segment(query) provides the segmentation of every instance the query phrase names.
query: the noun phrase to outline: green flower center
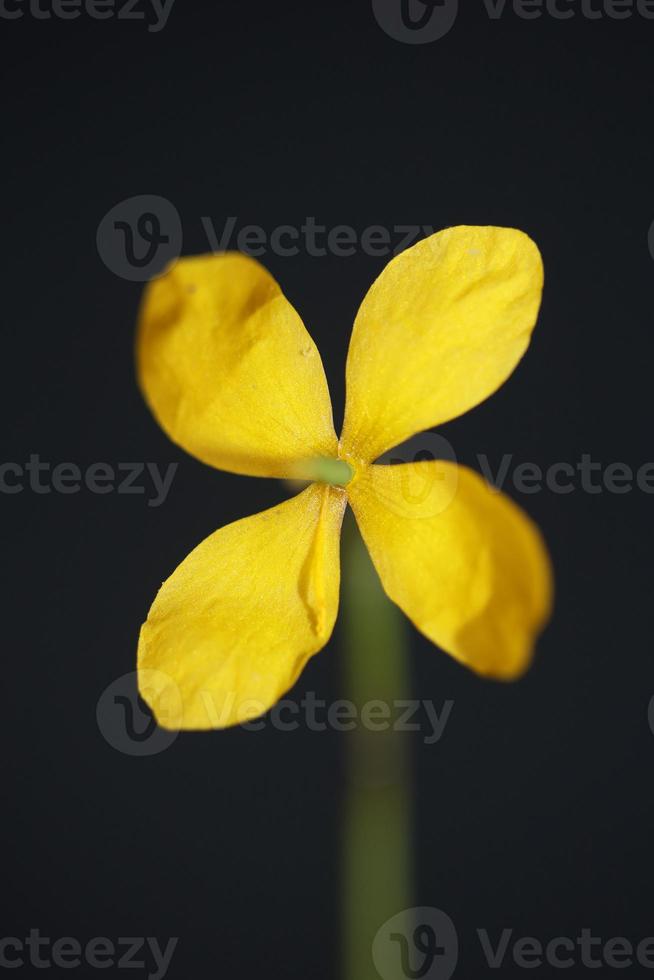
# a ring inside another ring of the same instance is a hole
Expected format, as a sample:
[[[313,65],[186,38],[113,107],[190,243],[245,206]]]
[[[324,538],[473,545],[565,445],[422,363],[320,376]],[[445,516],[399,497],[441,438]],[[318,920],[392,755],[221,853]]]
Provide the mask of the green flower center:
[[[326,457],[319,457],[306,461],[302,468],[302,475],[307,479],[313,482],[324,483],[339,487],[345,487],[350,481],[354,474],[354,470],[345,460]]]

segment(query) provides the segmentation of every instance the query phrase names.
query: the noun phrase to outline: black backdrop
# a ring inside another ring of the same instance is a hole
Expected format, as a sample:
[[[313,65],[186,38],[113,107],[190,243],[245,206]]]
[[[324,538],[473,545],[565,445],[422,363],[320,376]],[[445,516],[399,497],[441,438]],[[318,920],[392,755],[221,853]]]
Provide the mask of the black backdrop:
[[[0,494],[4,543],[2,731],[3,936],[24,937],[32,927],[49,937],[179,936],[168,977],[338,976],[339,837],[346,735],[302,730],[180,735],[166,751],[143,758],[117,751],[95,721],[97,700],[113,680],[133,670],[137,631],[160,582],[199,540],[217,527],[284,499],[282,485],[215,472],[173,447],[150,416],[134,384],[133,327],[141,286],[112,273],[96,249],[97,225],[114,204],[138,194],[162,195],[182,216],[185,254],[208,249],[201,216],[272,228],[313,217],[326,226],[504,224],[527,230],[543,251],[548,285],[532,347],[512,378],[492,399],[442,430],[465,463],[484,452],[495,469],[504,453],[545,467],[557,461],[650,462],[653,259],[647,241],[654,214],[652,133],[654,20],[521,18],[510,10],[491,20],[481,3],[467,3],[447,37],[420,46],[401,43],[381,31],[368,2],[177,2],[163,31],[151,32],[141,20],[0,19],[3,47],[3,460],[23,464],[35,453],[46,463],[179,462],[166,504],[148,508],[147,495],[35,493]],[[486,976],[475,928],[548,938],[591,927],[597,936],[639,939],[654,933],[651,905],[654,736],[647,721],[654,686],[651,639],[651,495],[642,491],[590,494],[577,484],[573,493],[513,494],[543,527],[557,568],[557,608],[530,675],[513,687],[484,683],[411,632],[415,695],[455,704],[443,739],[432,747],[415,738],[417,901],[450,914],[462,945],[457,977]],[[343,367],[352,319],[362,295],[388,258],[363,254],[318,257],[263,256],[304,319],[323,356],[339,419],[342,413]],[[338,629],[327,650],[312,661],[293,692],[333,699],[343,695]],[[520,977],[525,972],[508,962],[501,974]]]

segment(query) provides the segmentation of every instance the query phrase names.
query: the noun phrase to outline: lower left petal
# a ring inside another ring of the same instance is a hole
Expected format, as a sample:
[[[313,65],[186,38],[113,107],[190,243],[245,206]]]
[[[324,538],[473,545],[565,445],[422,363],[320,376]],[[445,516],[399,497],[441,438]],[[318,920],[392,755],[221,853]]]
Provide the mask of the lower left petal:
[[[327,644],[337,615],[340,576],[339,539],[346,498],[343,492],[327,486],[312,485],[293,499],[216,531],[191,552],[160,589],[140,634],[138,662],[141,692],[163,727],[170,717],[164,709],[173,691],[182,708],[174,728],[202,730],[239,724],[265,713],[292,687],[310,657]]]

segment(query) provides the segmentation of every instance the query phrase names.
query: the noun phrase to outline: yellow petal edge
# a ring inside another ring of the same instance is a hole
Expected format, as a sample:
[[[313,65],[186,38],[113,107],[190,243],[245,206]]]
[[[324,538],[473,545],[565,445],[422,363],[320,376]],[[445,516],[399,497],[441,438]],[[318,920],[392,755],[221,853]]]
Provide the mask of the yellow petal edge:
[[[363,467],[349,488],[349,496],[358,524],[386,593],[431,641],[480,674],[508,681],[521,675],[531,663],[535,639],[551,613],[553,587],[550,561],[538,528],[519,507],[469,469],[444,461]]]
[[[295,497],[271,509],[221,528],[195,548],[161,587],[141,631],[138,654],[139,687],[162,727],[203,730],[239,724],[265,713],[292,687],[310,657],[326,644],[332,632],[338,608],[340,574],[339,539],[346,499],[343,491],[314,484]],[[172,722],[166,709],[171,703],[181,706]]]
[[[345,421],[341,441],[344,452],[370,463],[414,434],[457,417],[490,396],[511,373],[526,350],[538,314],[543,284],[543,266],[538,248],[524,232],[508,228],[462,226],[444,230],[424,240],[394,258],[371,287],[360,308],[355,321],[347,360]]]
[[[159,423],[173,441],[207,464],[248,476],[293,477],[296,461],[318,456],[335,456],[337,447],[329,392],[320,356],[301,320],[271,275],[256,261],[237,252],[187,258],[177,261],[164,275],[147,285],[141,306],[137,339],[137,370],[142,391]]]

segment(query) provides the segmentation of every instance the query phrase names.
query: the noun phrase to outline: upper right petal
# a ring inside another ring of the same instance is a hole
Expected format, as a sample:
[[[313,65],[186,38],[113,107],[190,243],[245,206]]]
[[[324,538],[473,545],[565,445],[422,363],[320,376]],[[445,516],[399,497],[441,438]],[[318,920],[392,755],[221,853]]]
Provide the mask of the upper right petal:
[[[460,226],[434,234],[392,259],[371,287],[360,308],[355,321],[347,361],[346,379],[347,395],[341,444],[344,452],[369,463],[417,433],[435,427],[466,412],[491,395],[513,371],[528,346],[539,308],[543,284],[543,264],[538,248],[526,234],[511,228]]]
[[[296,463],[309,457],[337,455],[337,440],[333,426],[331,402],[320,355],[296,311],[286,299],[274,278],[257,261],[236,252],[182,259],[146,287],[139,318],[137,357],[139,382],[151,410],[171,439],[191,454],[215,467],[246,475],[279,477],[294,476]]]

